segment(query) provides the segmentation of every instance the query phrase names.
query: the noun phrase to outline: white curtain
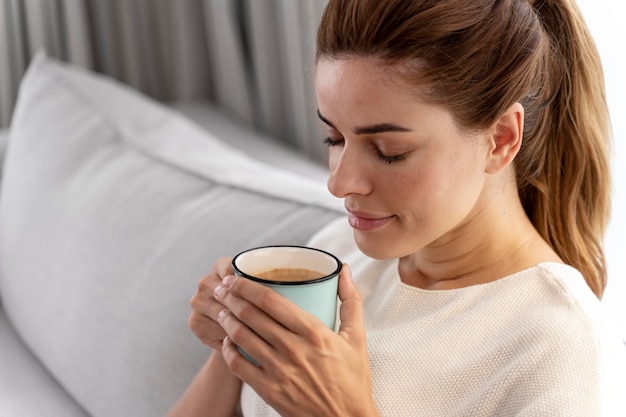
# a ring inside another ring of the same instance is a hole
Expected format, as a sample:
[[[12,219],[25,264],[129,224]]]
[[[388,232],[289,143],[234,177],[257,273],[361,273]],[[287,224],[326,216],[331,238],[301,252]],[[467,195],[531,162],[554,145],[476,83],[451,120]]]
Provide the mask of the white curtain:
[[[312,79],[315,31],[326,0],[0,0],[0,128],[9,125],[20,79],[34,53],[43,48],[50,55],[114,77],[161,101],[208,100],[257,128],[317,158],[322,158],[319,142],[320,132],[315,116],[315,102]]]

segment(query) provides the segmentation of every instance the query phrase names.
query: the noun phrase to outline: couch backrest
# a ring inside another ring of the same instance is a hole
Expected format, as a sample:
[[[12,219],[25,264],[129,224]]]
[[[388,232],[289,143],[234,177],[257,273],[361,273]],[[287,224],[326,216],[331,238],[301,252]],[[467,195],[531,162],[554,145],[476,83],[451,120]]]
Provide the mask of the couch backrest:
[[[0,188],[1,186],[1,181],[2,173],[4,158],[6,150],[8,134],[8,129],[0,129]]]
[[[209,352],[188,330],[189,299],[195,291],[198,279],[210,270],[217,257],[231,255],[248,247],[273,243],[304,244],[315,231],[340,215],[340,205],[330,197],[322,183],[303,179],[250,159],[166,108],[113,81],[51,60],[40,54],[23,80],[11,128],[0,197],[0,292],[4,309],[25,343],[75,399],[93,416],[158,416],[180,395]]]

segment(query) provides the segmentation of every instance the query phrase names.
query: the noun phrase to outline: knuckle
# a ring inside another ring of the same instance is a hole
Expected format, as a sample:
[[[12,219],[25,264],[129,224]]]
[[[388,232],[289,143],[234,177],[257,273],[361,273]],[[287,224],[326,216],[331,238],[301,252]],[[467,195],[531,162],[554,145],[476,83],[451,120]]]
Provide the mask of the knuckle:
[[[195,317],[190,317],[188,321],[190,329],[193,333],[202,343],[214,348],[220,346],[225,334],[219,327],[214,326],[210,323]]]
[[[211,299],[207,299],[206,297],[199,295],[201,294],[195,294],[190,300],[190,304],[191,310],[199,313],[203,313],[210,310],[211,305]]]
[[[199,304],[201,304],[201,299],[200,301],[199,293],[195,293],[190,299],[190,306],[194,309],[198,308]]]
[[[198,314],[197,314],[193,312],[189,315],[188,320],[188,327],[191,329],[194,334],[198,334],[200,330],[202,327],[201,325],[202,321]]]
[[[244,362],[242,361],[246,360],[239,354],[234,354],[230,355],[226,355],[223,357],[231,371],[234,375],[240,375],[241,373]]]
[[[230,273],[232,273],[231,263],[232,261],[232,257],[219,257],[213,266],[213,270],[218,276],[222,277]]]
[[[278,293],[266,287],[263,291],[259,292],[258,298],[257,302],[260,309],[264,311],[268,311],[273,307],[280,304],[282,300]]]
[[[247,303],[244,303],[237,309],[236,314],[239,319],[244,322],[249,322],[252,318],[258,314],[258,310],[251,304]]]
[[[230,337],[235,344],[239,344],[245,341],[247,336],[248,330],[248,329],[241,325],[239,325],[232,329],[230,333]]]
[[[197,287],[197,291],[200,292],[207,286],[207,281],[209,277],[209,275],[206,275],[204,276],[198,280]]]
[[[191,298],[192,301],[196,300],[197,301],[205,297],[208,292],[207,286],[203,283],[199,283],[196,291]]]
[[[198,287],[197,292],[205,294],[207,293],[211,293],[214,289],[220,282],[219,278],[214,275],[216,274],[210,274],[203,277],[198,283]]]
[[[263,389],[263,393],[262,397],[267,398],[271,402],[282,402],[290,397],[286,391],[286,387],[284,384],[273,382],[275,383],[269,383],[264,385]]]
[[[363,300],[363,297],[360,291],[359,290],[355,290],[352,296],[355,300],[356,301],[360,304],[362,304]]]
[[[326,326],[318,326],[317,324],[311,325],[305,324],[302,331],[303,335],[311,346],[317,349],[321,349],[327,346]]]

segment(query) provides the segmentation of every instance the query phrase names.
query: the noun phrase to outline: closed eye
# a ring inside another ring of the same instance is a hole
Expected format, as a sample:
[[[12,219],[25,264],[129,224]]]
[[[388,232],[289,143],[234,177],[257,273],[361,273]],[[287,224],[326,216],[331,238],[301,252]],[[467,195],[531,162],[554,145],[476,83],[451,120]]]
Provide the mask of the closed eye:
[[[381,152],[378,148],[374,147],[375,153],[379,160],[388,164],[392,164],[403,160],[406,158],[406,154],[392,155],[387,155]],[[326,137],[323,141],[324,144],[329,147],[340,146],[344,144],[344,139],[333,139],[330,137]]]
[[[323,141],[323,142],[326,146],[331,147],[343,144],[345,140],[341,139],[333,139],[329,137],[326,137]]]
[[[398,162],[403,160],[406,158],[406,154],[394,155],[386,155],[381,152],[377,149],[378,158],[382,161],[388,164],[390,164]]]

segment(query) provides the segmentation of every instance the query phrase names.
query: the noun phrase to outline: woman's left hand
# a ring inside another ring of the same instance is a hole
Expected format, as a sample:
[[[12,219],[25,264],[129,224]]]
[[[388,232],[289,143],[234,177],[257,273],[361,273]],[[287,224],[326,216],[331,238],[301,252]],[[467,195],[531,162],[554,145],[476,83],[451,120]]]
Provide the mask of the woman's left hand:
[[[271,289],[249,280],[232,276],[226,277],[215,291],[215,297],[227,308],[219,314],[218,321],[228,335],[224,341],[222,351],[225,360],[233,373],[253,388],[261,398],[283,416],[377,416],[378,412],[372,396],[372,386],[364,327],[361,295],[352,280],[351,273],[348,266],[344,264],[339,279],[340,314],[341,324],[337,333],[326,327],[323,323]],[[258,368],[246,360],[237,349],[238,345],[259,363]]]

